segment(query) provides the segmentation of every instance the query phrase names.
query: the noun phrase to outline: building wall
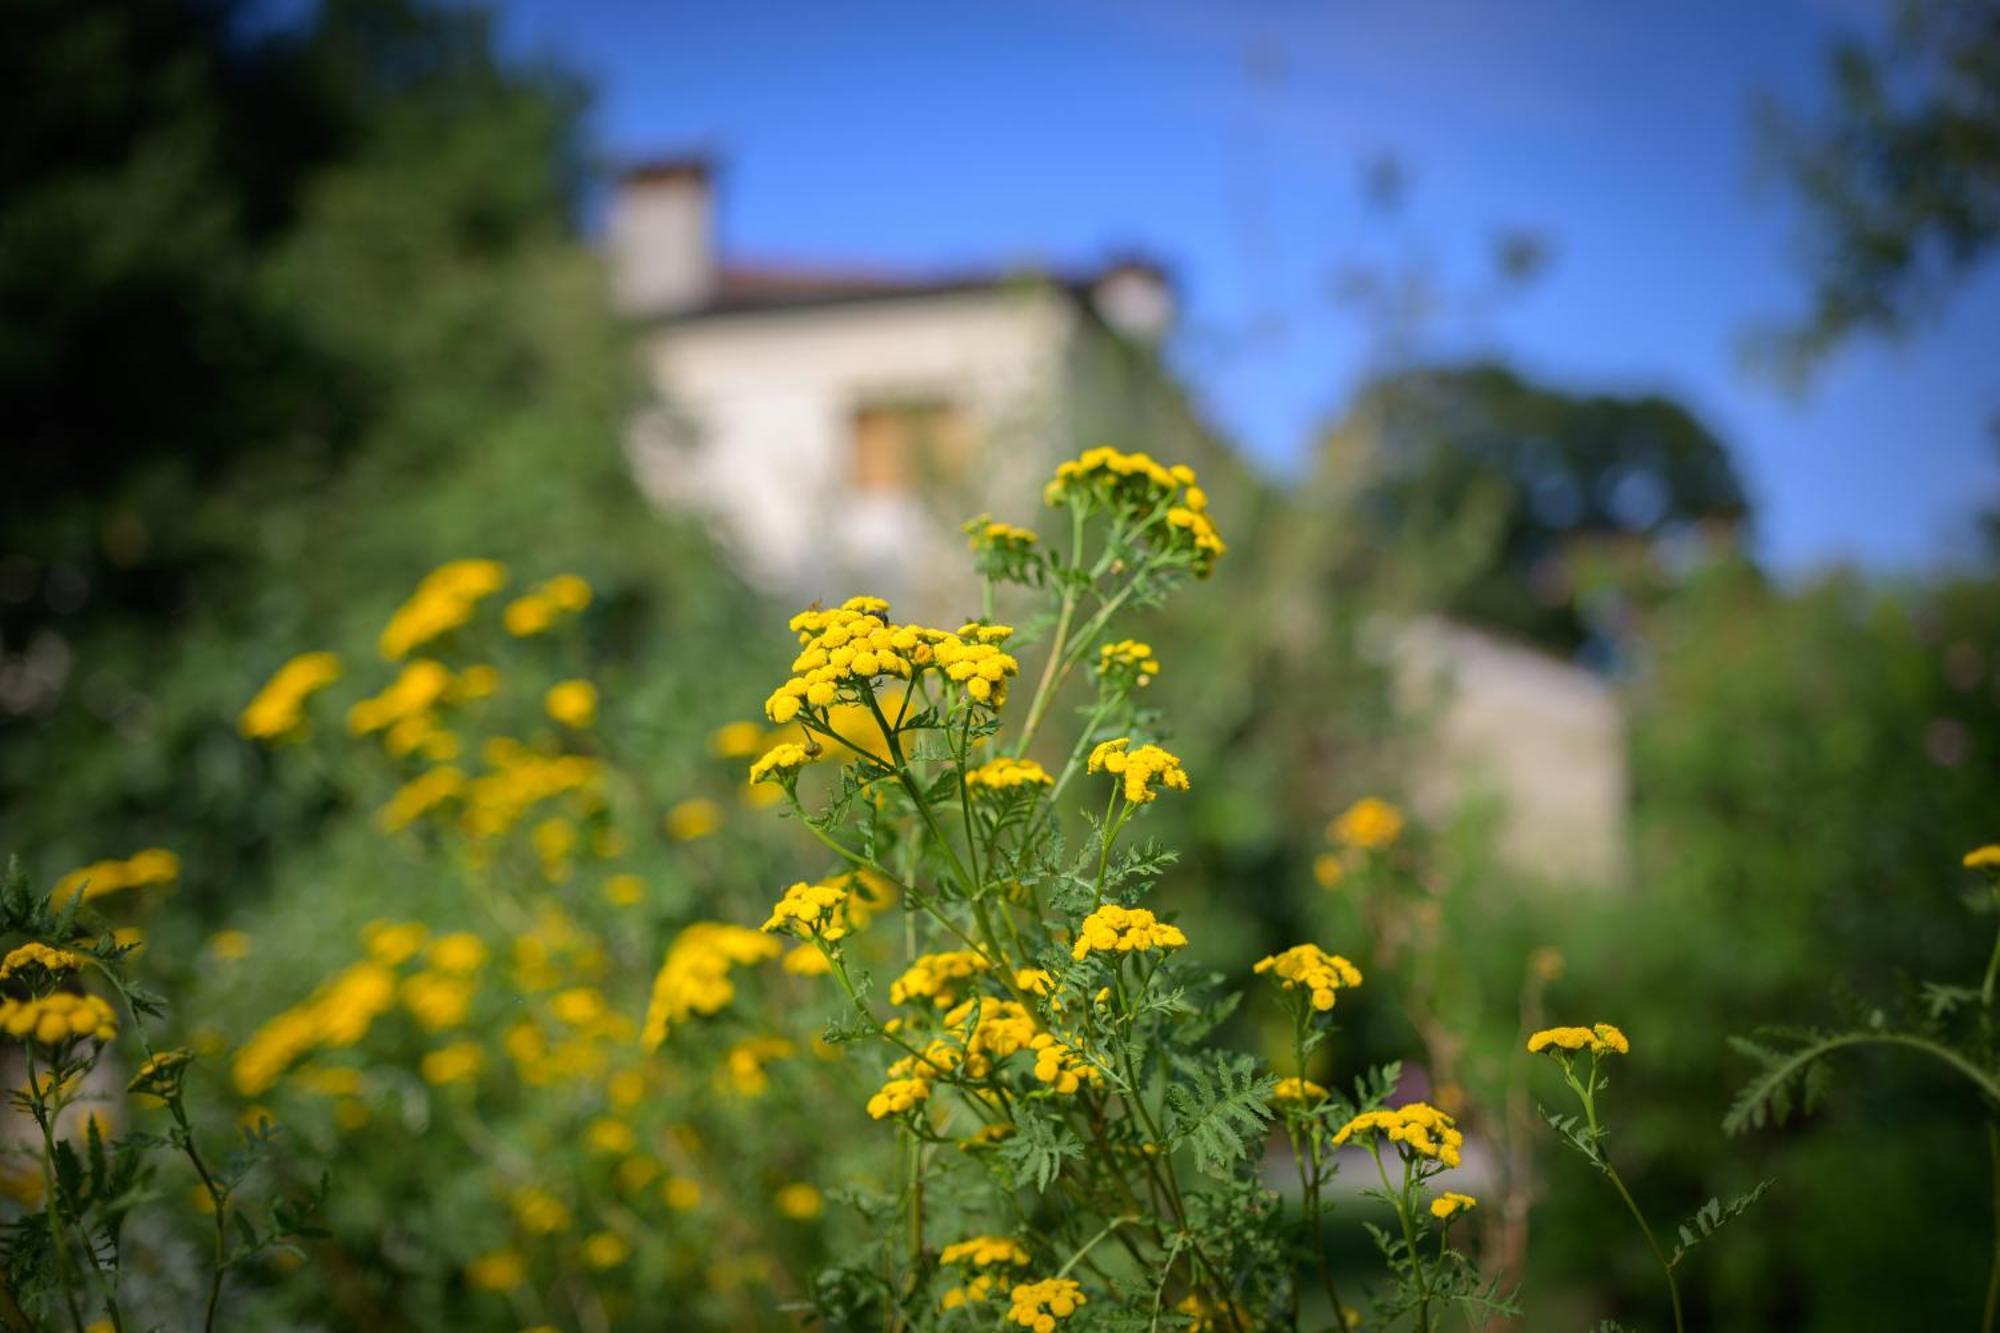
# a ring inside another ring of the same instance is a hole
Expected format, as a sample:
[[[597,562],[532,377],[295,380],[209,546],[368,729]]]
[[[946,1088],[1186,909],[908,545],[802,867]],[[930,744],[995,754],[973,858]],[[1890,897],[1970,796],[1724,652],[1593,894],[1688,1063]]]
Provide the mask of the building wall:
[[[702,513],[749,577],[767,588],[805,600],[837,600],[862,589],[923,604],[945,599],[964,581],[960,521],[988,507],[1018,509],[1063,443],[1064,371],[1081,320],[1069,298],[1047,288],[1022,288],[707,315],[665,325],[646,343],[645,354],[662,407],[635,422],[629,444],[639,482],[653,500]],[[864,410],[899,403],[947,405],[970,424],[969,456],[963,477],[905,490],[860,487],[856,472],[857,424]]]
[[[1467,801],[1497,801],[1499,852],[1512,868],[1552,881],[1599,887],[1621,885],[1628,874],[1627,843],[1628,776],[1622,707],[1611,685],[1588,671],[1472,628],[1430,617],[1399,627],[1389,638],[1397,705],[1427,729],[1409,775],[1412,802],[1430,818],[1451,818]]]

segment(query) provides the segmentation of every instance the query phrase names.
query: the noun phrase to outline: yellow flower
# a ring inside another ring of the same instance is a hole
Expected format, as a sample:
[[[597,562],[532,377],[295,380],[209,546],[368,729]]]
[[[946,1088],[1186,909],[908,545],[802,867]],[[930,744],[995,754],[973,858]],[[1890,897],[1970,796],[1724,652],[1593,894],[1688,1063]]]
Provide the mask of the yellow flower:
[[[990,760],[964,773],[964,784],[968,790],[982,789],[999,791],[1034,785],[1053,786],[1053,778],[1034,760],[1003,757]]]
[[[117,1032],[117,1018],[108,1003],[95,994],[80,995],[66,992],[57,992],[40,998],[0,1000],[0,1030],[10,1037],[51,1046],[87,1039],[105,1042],[112,1040]]]
[[[1329,837],[1345,846],[1366,851],[1381,851],[1394,844],[1404,830],[1404,817],[1394,805],[1375,797],[1367,797],[1354,803],[1329,825]]]
[[[363,925],[360,938],[365,950],[373,961],[391,967],[398,966],[416,955],[423,947],[429,935],[428,927],[416,922],[393,922],[378,918]]]
[[[208,951],[222,961],[236,961],[248,956],[252,948],[252,938],[243,930],[227,929],[215,933],[208,941]],[[0,963],[0,976],[5,976],[5,965]]]
[[[304,705],[309,696],[338,680],[342,672],[338,656],[328,652],[310,652],[295,657],[281,666],[246,707],[238,720],[239,732],[248,739],[271,741],[293,734],[304,726]]]
[[[405,783],[377,813],[377,822],[384,832],[396,832],[407,827],[428,812],[461,795],[466,787],[465,774],[456,767],[442,766],[428,770]]]
[[[71,950],[51,947],[36,941],[30,941],[19,946],[7,953],[0,961],[0,981],[38,972],[53,976],[74,972],[85,965],[83,956]]]
[[[663,1043],[671,1027],[694,1015],[716,1014],[732,1000],[736,991],[728,976],[734,967],[764,961],[783,952],[780,943],[764,934],[728,923],[696,922],[683,929],[669,945],[663,964],[656,977],[641,1036],[642,1044],[651,1051]]]
[[[1061,465],[1045,489],[1045,499],[1051,506],[1100,504],[1146,517],[1138,535],[1170,552],[1187,556],[1197,577],[1206,577],[1226,548],[1207,513],[1208,501],[1193,470],[1185,465],[1163,466],[1144,453],[1125,453],[1110,447],[1096,447]],[[1163,524],[1155,517],[1165,507]]]
[[[761,928],[763,932],[785,931],[809,939],[818,938],[831,942],[846,936],[847,927],[840,917],[839,909],[847,900],[847,890],[829,882],[810,884],[800,881],[788,887]]]
[[[774,1202],[779,1212],[785,1217],[798,1221],[810,1221],[820,1216],[824,1206],[821,1192],[809,1182],[793,1182],[782,1187],[775,1196]]]
[[[1029,1253],[1019,1242],[1009,1237],[978,1236],[946,1246],[938,1261],[944,1265],[963,1264],[978,1267],[1002,1265],[1026,1266],[1030,1261]]]
[[[637,874],[622,873],[609,876],[604,886],[604,894],[608,901],[617,906],[633,906],[642,901],[645,893],[645,883]]]
[[[1147,744],[1127,753],[1129,738],[1122,737],[1096,745],[1088,759],[1088,771],[1093,774],[1102,771],[1122,777],[1125,800],[1133,804],[1146,803],[1156,799],[1155,783],[1177,790],[1188,791],[1189,780],[1179,758],[1155,745]]]
[[[907,1111],[930,1096],[931,1081],[920,1078],[900,1078],[890,1080],[869,1099],[866,1108],[868,1115],[878,1120]]]
[[[1059,1320],[1066,1319],[1087,1302],[1079,1283],[1069,1278],[1051,1278],[1017,1285],[1011,1290],[1008,1320],[1035,1333],[1053,1333]]]
[[[1315,1082],[1297,1077],[1281,1078],[1271,1093],[1273,1100],[1281,1102],[1304,1103],[1322,1100],[1327,1096],[1327,1090]]]
[[[792,975],[811,977],[827,975],[832,971],[832,963],[821,950],[811,943],[798,945],[784,954],[780,964],[782,970]]]
[[[1097,671],[1100,676],[1131,687],[1145,687],[1160,674],[1162,667],[1149,644],[1133,640],[1123,640],[1101,646]]]
[[[1035,1054],[1034,1077],[1061,1095],[1074,1095],[1085,1082],[1102,1083],[1102,1072],[1066,1045],[1045,1032],[1036,1035],[1028,1045]]]
[[[487,946],[478,936],[469,932],[456,932],[439,937],[430,944],[426,953],[431,967],[439,972],[454,976],[470,975],[482,968],[488,956]]]
[[[1158,922],[1151,910],[1127,908],[1112,903],[1094,910],[1081,924],[1072,951],[1073,958],[1080,962],[1093,952],[1111,952],[1122,953],[1157,949],[1168,951],[1184,948],[1188,940],[1177,926]]]
[[[582,1244],[581,1253],[586,1265],[594,1270],[605,1271],[619,1267],[630,1257],[632,1247],[622,1238],[612,1231],[598,1231],[587,1237]]]
[[[675,1211],[691,1211],[700,1205],[702,1194],[699,1184],[694,1180],[684,1177],[671,1177],[662,1185],[662,1197],[669,1208]]]
[[[1426,1103],[1414,1102],[1397,1109],[1368,1111],[1353,1118],[1336,1133],[1332,1141],[1337,1147],[1358,1135],[1370,1138],[1379,1133],[1397,1145],[1407,1159],[1426,1158],[1454,1168],[1460,1165],[1463,1133],[1456,1129],[1454,1118]]]
[[[593,725],[597,717],[598,697],[596,687],[587,680],[573,679],[557,683],[549,688],[544,697],[545,710],[552,719],[574,729],[587,729]]]
[[[1531,1035],[1526,1043],[1529,1053],[1590,1051],[1594,1056],[1609,1053],[1628,1054],[1630,1049],[1628,1040],[1619,1028],[1606,1023],[1599,1023],[1591,1027],[1558,1027],[1541,1030]]]
[[[513,1210],[523,1229],[533,1234],[547,1235],[566,1229],[572,1224],[569,1210],[550,1193],[538,1187],[528,1187],[515,1191],[512,1200]]]
[[[591,1150],[601,1154],[623,1156],[632,1152],[636,1146],[636,1134],[630,1125],[623,1121],[612,1117],[600,1117],[592,1122],[586,1132],[586,1142]]]
[[[446,697],[453,684],[452,673],[440,662],[430,659],[417,659],[405,665],[395,680],[377,695],[357,702],[348,711],[346,722],[350,734],[362,736],[385,730],[400,721],[426,713]]]
[[[425,1081],[437,1087],[471,1080],[477,1076],[484,1064],[484,1051],[476,1042],[464,1041],[448,1045],[426,1053],[420,1063],[420,1071]]]
[[[171,883],[180,876],[180,860],[176,854],[166,849],[154,848],[139,852],[124,860],[103,860],[70,872],[59,879],[52,892],[51,904],[59,909],[80,893],[85,903],[124,889],[149,887]]]
[[[482,1255],[467,1265],[465,1271],[468,1282],[478,1289],[498,1292],[511,1290],[524,1284],[526,1280],[526,1264],[519,1254],[510,1250],[501,1250]]]
[[[1005,626],[971,624],[954,633],[921,626],[892,624],[887,618],[887,603],[876,597],[855,597],[833,610],[810,609],[792,618],[790,625],[803,648],[792,664],[792,677],[766,700],[765,713],[772,722],[786,725],[806,710],[826,710],[837,704],[864,704],[874,681],[886,677],[912,680],[921,671],[937,669],[976,703],[998,709],[1004,702],[1008,681],[1018,673],[1018,662],[998,646],[1013,631]],[[864,738],[849,737],[858,747],[867,748]]]
[[[1472,1196],[1452,1191],[1445,1191],[1432,1201],[1430,1208],[1432,1216],[1441,1221],[1447,1221],[1460,1214],[1477,1206],[1477,1200]]]
[[[1343,956],[1327,954],[1315,944],[1307,943],[1263,959],[1253,966],[1256,974],[1272,974],[1285,992],[1301,988],[1309,993],[1313,1009],[1322,1012],[1333,1009],[1339,989],[1357,987],[1363,982],[1360,971]]]
[[[765,728],[757,722],[744,720],[728,723],[716,729],[709,737],[709,750],[715,757],[726,759],[744,759],[756,754],[765,740]]]
[[[968,548],[976,552],[992,552],[1011,555],[1023,555],[1038,542],[1037,535],[1029,529],[991,519],[990,515],[981,515],[963,525],[963,530],[968,534]]]
[[[1345,865],[1336,853],[1324,852],[1315,857],[1312,868],[1315,881],[1322,889],[1332,890],[1339,885],[1345,874]]]
[[[691,841],[711,835],[721,826],[722,809],[715,801],[705,798],[692,798],[678,803],[668,810],[665,817],[665,828],[669,837],[677,841]]]
[[[990,969],[985,956],[971,949],[922,955],[915,959],[902,975],[891,985],[890,998],[891,1004],[902,1004],[921,999],[930,999],[937,1008],[950,1009],[957,1001],[957,983]]]
[[[427,971],[407,978],[402,984],[400,993],[404,1007],[426,1031],[435,1032],[460,1025],[465,1019],[475,992],[475,983],[465,978]]]
[[[749,771],[749,780],[752,785],[772,781],[784,784],[816,756],[806,745],[787,742],[773,747],[752,764]]]
[[[1963,859],[1964,868],[1979,870],[1994,874],[2000,874],[2000,844],[1986,844],[1966,853]]]
[[[776,1037],[751,1037],[735,1043],[724,1054],[718,1073],[718,1082],[727,1090],[746,1097],[761,1097],[769,1088],[769,1079],[764,1066],[771,1061],[791,1056],[795,1049],[790,1041]]]
[[[397,610],[381,634],[378,646],[384,659],[398,660],[417,647],[467,623],[478,602],[500,588],[506,580],[505,567],[492,560],[468,559],[450,562],[434,570],[422,580],[412,597]]]

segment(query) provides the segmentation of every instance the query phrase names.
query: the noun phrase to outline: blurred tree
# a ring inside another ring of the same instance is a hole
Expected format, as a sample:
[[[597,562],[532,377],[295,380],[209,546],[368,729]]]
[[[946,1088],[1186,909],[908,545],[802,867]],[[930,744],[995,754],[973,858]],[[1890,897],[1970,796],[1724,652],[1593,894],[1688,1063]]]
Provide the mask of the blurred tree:
[[[1353,502],[1353,549],[1376,554],[1381,575],[1397,582],[1391,595],[1406,606],[1437,608],[1526,637],[1556,651],[1573,652],[1598,629],[1579,590],[1573,556],[1581,543],[1648,550],[1659,541],[1705,525],[1732,528],[1748,514],[1744,491],[1722,443],[1685,408],[1664,397],[1582,396],[1536,385],[1497,363],[1397,371],[1370,381],[1320,444],[1323,486]]]
[[[1843,342],[1858,333],[1900,334],[1939,310],[1964,276],[2000,242],[2000,4],[1992,0],[1903,0],[1888,35],[1876,42],[1845,40],[1830,55],[1833,105],[1819,116],[1806,116],[1773,104],[1763,110],[1764,131],[1774,158],[1805,206],[1812,301],[1796,325],[1770,339],[1768,349],[1791,374],[1805,374]]]
[[[482,13],[399,0],[328,0],[295,26],[247,39],[233,10],[116,0],[86,7],[28,3],[9,42],[0,212],[1,406],[17,436],[0,509],[0,843],[59,863],[159,841],[187,855],[191,894],[232,893],[273,843],[316,830],[320,782],[281,783],[231,729],[237,710],[274,667],[304,646],[373,657],[373,630],[426,567],[448,557],[490,554],[537,575],[573,567],[601,588],[591,619],[599,654],[696,652],[738,595],[694,534],[661,522],[634,491],[618,442],[634,393],[623,332],[606,310],[602,272],[573,229],[581,177],[577,86],[560,75],[501,62]],[[684,687],[670,670],[651,679],[655,692]]]

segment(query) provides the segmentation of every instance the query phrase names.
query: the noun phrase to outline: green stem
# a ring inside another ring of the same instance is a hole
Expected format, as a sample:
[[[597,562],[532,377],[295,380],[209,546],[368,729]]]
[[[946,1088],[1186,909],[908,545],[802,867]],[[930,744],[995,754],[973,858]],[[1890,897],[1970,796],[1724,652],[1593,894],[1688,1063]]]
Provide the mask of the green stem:
[[[1676,1333],[1684,1333],[1685,1326],[1681,1301],[1673,1266],[1658,1242],[1651,1228],[1615,1168],[1606,1159],[1603,1163],[1603,1170],[1628,1208],[1662,1270],[1667,1282]]]

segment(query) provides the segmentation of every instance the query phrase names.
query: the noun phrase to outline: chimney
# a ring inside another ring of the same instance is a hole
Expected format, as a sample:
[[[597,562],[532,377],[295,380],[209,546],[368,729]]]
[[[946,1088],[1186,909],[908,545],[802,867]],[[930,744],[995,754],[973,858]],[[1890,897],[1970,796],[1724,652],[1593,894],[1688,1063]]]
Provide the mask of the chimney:
[[[1177,314],[1176,294],[1170,277],[1162,266],[1144,257],[1124,257],[1111,262],[1090,285],[1090,302],[1107,324],[1124,336],[1149,344],[1160,342],[1172,328]]]
[[[607,239],[611,270],[613,304],[622,313],[638,317],[675,314],[698,308],[714,298],[719,278],[715,240],[713,170],[707,159],[692,157],[641,164],[626,171],[616,185],[607,218]]]

